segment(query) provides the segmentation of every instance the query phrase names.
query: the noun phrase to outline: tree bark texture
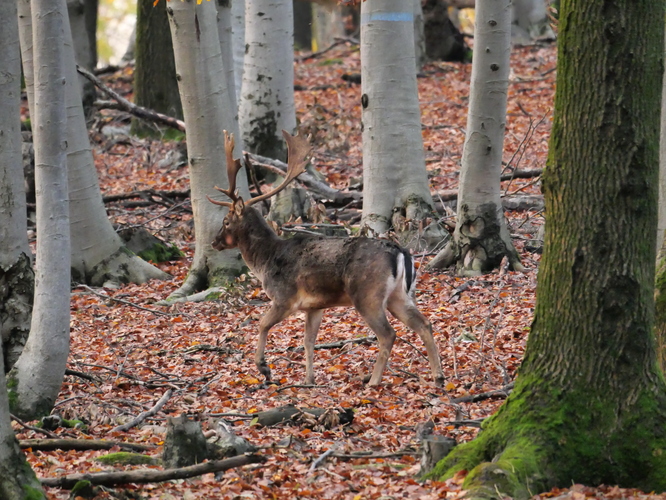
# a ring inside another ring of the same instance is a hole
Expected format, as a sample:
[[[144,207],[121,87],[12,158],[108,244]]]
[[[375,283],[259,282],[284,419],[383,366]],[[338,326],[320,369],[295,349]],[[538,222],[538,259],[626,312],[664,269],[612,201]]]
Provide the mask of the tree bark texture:
[[[196,246],[194,258],[189,275],[182,287],[170,296],[170,300],[183,299],[203,289],[223,284],[245,267],[237,250],[220,252],[213,249],[210,243],[221,226],[224,210],[208,201],[206,195],[216,198],[222,195],[213,186],[228,187],[228,179],[226,175],[223,129],[233,133],[236,139],[235,158],[242,157],[242,145],[235,111],[231,105],[224,69],[218,31],[216,6],[214,2],[202,2],[199,6],[192,0],[182,2],[172,2],[167,7],[171,27],[177,73],[186,126],[192,203],[194,213]],[[248,193],[246,177],[242,173],[238,177],[238,186],[242,196],[247,197]]]
[[[4,353],[4,366],[7,371],[15,364],[29,334],[34,290],[34,276],[27,236],[27,220],[20,125],[20,83],[21,79],[20,56],[16,2],[0,2],[0,61],[1,74],[0,81],[0,128],[0,298],[0,345]]]
[[[154,6],[152,2],[140,0],[137,5],[136,40],[135,46],[134,99],[135,104],[179,119],[183,118],[182,110],[174,61],[172,41],[166,9],[167,2],[163,1]],[[151,123],[144,122],[134,117],[132,124],[132,133],[155,135],[155,126]]]
[[[246,4],[245,19],[245,57],[239,111],[240,127],[247,150],[259,154],[282,160],[286,160],[286,148],[281,135],[281,129],[293,134],[296,127],[294,92],[293,17],[293,0],[248,0]]]
[[[46,498],[42,490],[41,486],[34,473],[20,449],[11,424],[10,414],[3,359],[2,345],[0,342],[0,498],[4,500],[37,500]],[[14,2],[0,2],[0,20],[0,25],[8,19],[4,16],[8,14],[7,6],[11,4],[15,8]],[[13,18],[16,19],[16,13],[14,9]],[[0,34],[1,39],[4,34]]]
[[[426,172],[421,131],[421,119],[417,87],[414,42],[414,8],[412,0],[368,0],[361,3],[362,122],[364,197],[362,225],[373,234],[382,234],[392,228],[398,232],[406,232],[432,213],[433,205]],[[413,246],[405,241],[405,246]]]
[[[35,67],[39,69],[35,79],[33,129],[35,140],[35,170],[37,201],[36,211],[37,239],[36,287],[30,335],[21,356],[10,373],[8,385],[12,412],[21,418],[29,420],[49,414],[58,395],[64,375],[69,348],[70,292],[71,261],[69,208],[67,172],[67,117],[66,102],[65,31],[68,26],[66,0],[33,0],[31,5],[32,23],[40,28],[33,31]]]
[[[581,483],[593,486],[603,483],[661,492],[666,490],[666,387],[656,362],[652,328],[654,323],[654,285],[659,129],[664,50],[664,1],[630,0],[577,2],[564,0],[561,4],[557,90],[549,161],[543,180],[546,204],[546,236],[538,283],[535,316],[522,365],[512,394],[475,440],[453,451],[437,468],[434,475],[445,478],[462,469],[470,471],[464,483],[471,496],[488,497],[500,492],[521,499],[551,488]]]
[[[522,268],[506,225],[500,195],[500,183],[505,127],[511,43],[510,34],[511,0],[480,0],[476,7],[475,55],[473,60],[466,137],[463,151],[456,222],[453,241],[430,263],[431,267],[447,267],[455,261],[458,273],[466,275],[477,275],[491,270],[499,266],[503,258],[507,256],[513,268]]]

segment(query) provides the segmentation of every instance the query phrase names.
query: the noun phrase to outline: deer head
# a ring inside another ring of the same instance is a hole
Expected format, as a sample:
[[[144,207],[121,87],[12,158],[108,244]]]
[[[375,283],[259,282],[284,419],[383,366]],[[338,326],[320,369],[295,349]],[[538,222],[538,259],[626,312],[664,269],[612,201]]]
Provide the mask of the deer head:
[[[306,139],[301,136],[293,136],[283,130],[283,136],[287,144],[288,162],[286,177],[279,186],[268,192],[252,198],[246,202],[240,197],[236,188],[237,175],[242,166],[240,159],[233,159],[233,151],[235,144],[234,138],[225,129],[224,134],[226,159],[229,189],[223,189],[215,186],[215,189],[225,194],[231,201],[217,201],[207,196],[208,200],[217,205],[228,207],[229,211],[225,217],[221,228],[212,244],[213,248],[220,250],[238,247],[238,236],[248,233],[248,227],[256,222],[256,216],[245,216],[249,212],[247,208],[262,200],[268,199],[284,189],[288,184],[305,170],[311,149]]]

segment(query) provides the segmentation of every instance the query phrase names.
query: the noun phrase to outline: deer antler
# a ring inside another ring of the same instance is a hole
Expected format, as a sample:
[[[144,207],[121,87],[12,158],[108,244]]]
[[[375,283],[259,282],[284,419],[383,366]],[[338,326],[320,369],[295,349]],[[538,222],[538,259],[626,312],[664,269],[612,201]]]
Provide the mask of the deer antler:
[[[240,159],[233,160],[233,150],[235,145],[235,141],[233,135],[224,130],[225,149],[228,178],[228,189],[225,189],[215,186],[215,189],[225,194],[232,200],[231,202],[217,201],[207,196],[208,200],[212,203],[230,208],[239,198],[236,188],[236,183],[237,175],[242,166]]]
[[[267,193],[262,194],[247,201],[244,205],[248,206],[260,201],[271,197],[283,189],[294,179],[304,172],[311,149],[305,137],[301,136],[293,136],[283,130],[283,136],[287,144],[288,154],[288,164],[286,177],[280,185],[276,188]]]

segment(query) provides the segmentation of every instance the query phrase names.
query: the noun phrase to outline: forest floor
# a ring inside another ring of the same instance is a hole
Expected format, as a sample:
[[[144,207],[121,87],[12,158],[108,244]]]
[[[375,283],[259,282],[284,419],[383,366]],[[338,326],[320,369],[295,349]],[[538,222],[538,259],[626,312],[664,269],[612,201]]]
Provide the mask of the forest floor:
[[[259,317],[266,311],[267,299],[256,279],[249,277],[215,301],[160,306],[154,303],[166,298],[185,279],[194,249],[190,199],[156,202],[150,197],[141,203],[124,198],[106,205],[117,228],[144,227],[184,251],[184,258],[159,265],[172,279],[116,288],[74,288],[72,297],[70,369],[83,375],[67,375],[54,411],[64,418],[84,420],[86,429],[57,428],[55,435],[65,438],[117,440],[154,446],[148,453],[156,458],[162,452],[167,417],[186,414],[200,421],[207,434],[214,434],[216,420],[223,417],[236,434],[258,447],[266,462],[229,470],[218,478],[211,474],[189,479],[149,484],[131,484],[99,492],[95,498],[190,499],[318,498],[325,499],[462,498],[461,476],[445,482],[418,480],[420,454],[417,431],[424,422],[434,422],[434,432],[463,442],[476,436],[480,420],[492,414],[503,401],[501,395],[474,402],[459,402],[458,398],[505,388],[514,378],[520,363],[533,314],[539,254],[524,250],[544,220],[540,210],[506,211],[509,227],[527,272],[521,273],[499,270],[477,278],[458,278],[452,270],[420,273],[416,296],[420,310],[432,321],[447,380],[445,389],[435,389],[420,338],[394,321],[398,336],[381,387],[368,389],[358,379],[371,368],[378,345],[348,342],[340,348],[316,350],[315,358],[316,387],[303,387],[302,317],[288,319],[270,331],[267,358],[280,385],[264,387],[253,361]],[[359,48],[344,44],[322,56],[298,61],[295,66],[297,111],[300,129],[313,136],[314,165],[333,187],[347,189],[361,177],[361,86],[342,79],[344,74],[360,73]],[[513,48],[505,148],[506,173],[545,167],[554,96],[556,49],[554,45]],[[109,135],[110,126],[126,126],[130,117],[122,112],[106,110],[96,113],[90,131],[103,195],[120,195],[135,191],[187,191],[189,180],[186,166],[175,161],[178,142]],[[427,167],[434,197],[457,188],[466,121],[471,64],[437,63],[427,65],[418,81]],[[107,451],[43,451],[27,448],[27,457],[39,477],[56,477],[72,473],[151,468],[160,466],[105,466],[96,460]],[[353,409],[353,423],[326,428],[304,421],[261,427],[253,420],[256,413],[286,405],[304,408]],[[332,309],[324,317],[317,343],[357,339],[372,334],[352,309]],[[574,488],[544,496],[627,498],[644,494],[613,488]],[[139,426],[123,432],[111,430],[150,408],[170,389],[171,395],[162,409]],[[504,196],[541,193],[537,177],[503,182]],[[131,99],[132,67],[102,77],[110,85]],[[50,499],[66,499],[70,493],[64,489],[46,488]],[[20,439],[44,437],[13,423]],[[418,254],[418,263],[426,263],[431,255]]]

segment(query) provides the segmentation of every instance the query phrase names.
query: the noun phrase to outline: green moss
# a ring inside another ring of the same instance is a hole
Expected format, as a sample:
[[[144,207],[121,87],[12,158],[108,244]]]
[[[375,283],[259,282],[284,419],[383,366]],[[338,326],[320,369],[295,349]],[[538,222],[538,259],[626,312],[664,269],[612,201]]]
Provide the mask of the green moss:
[[[71,490],[71,494],[70,496],[74,497],[81,492],[83,492],[87,491],[91,488],[92,484],[89,480],[82,480],[77,482]]]
[[[23,485],[22,487],[24,495],[22,500],[43,500],[47,498],[44,492],[39,488],[28,485]]]
[[[138,256],[147,261],[155,263],[163,262],[178,259],[185,255],[181,252],[175,244],[170,245],[162,244],[155,244],[150,249],[140,252]]]
[[[156,463],[156,460],[152,457],[142,454],[127,452],[117,452],[115,453],[110,453],[96,458],[96,461],[106,465],[134,465],[147,464],[151,465]]]
[[[6,384],[8,395],[10,413],[16,413],[16,409],[18,404],[18,395],[16,391],[18,384],[14,371],[10,371],[6,376]]]
[[[76,419],[68,420],[66,419],[62,419],[61,422],[63,427],[68,428],[76,428],[81,430],[84,431],[84,432],[88,430],[88,426],[83,421]]]
[[[319,66],[325,66],[341,64],[343,63],[343,60],[339,58],[330,58],[332,59],[327,59],[322,61],[317,65]]]

